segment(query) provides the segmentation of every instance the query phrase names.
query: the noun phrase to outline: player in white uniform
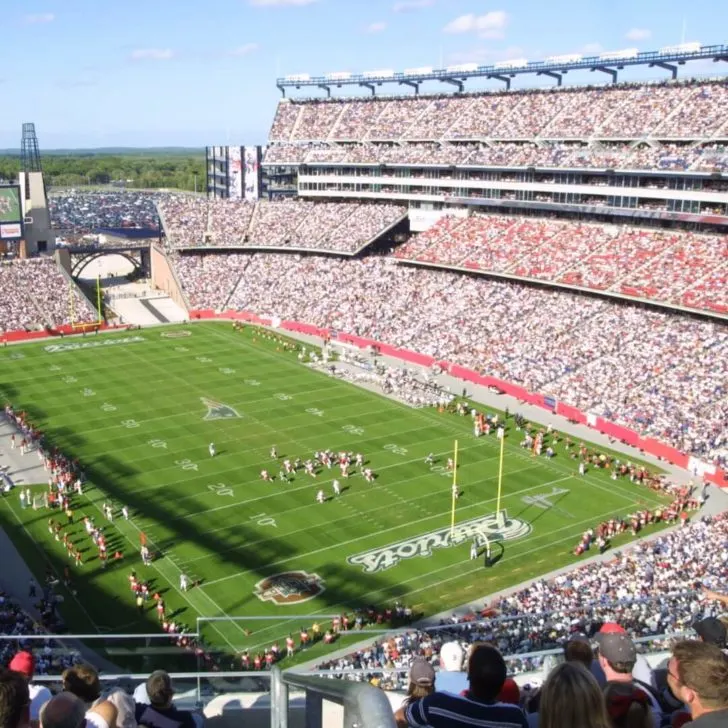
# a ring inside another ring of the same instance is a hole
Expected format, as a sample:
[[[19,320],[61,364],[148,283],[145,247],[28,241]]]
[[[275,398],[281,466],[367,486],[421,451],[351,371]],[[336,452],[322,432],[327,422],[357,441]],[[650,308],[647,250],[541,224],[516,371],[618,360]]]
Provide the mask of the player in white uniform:
[[[324,503],[325,501],[325,497],[324,492],[323,490],[319,490],[316,496],[316,501],[319,503]]]
[[[121,510],[123,516],[125,520],[129,520],[129,511],[128,506],[124,505]]]
[[[452,490],[452,496],[455,500],[459,499],[460,495],[460,492],[458,487],[455,483],[452,486],[451,492]]]
[[[215,457],[216,453],[216,449],[214,443],[211,442],[208,447],[210,457]]]
[[[341,487],[339,481],[335,479],[332,483],[333,490],[335,495],[338,496],[341,494]]]
[[[184,573],[180,573],[179,580],[180,590],[184,592],[188,591],[189,584],[187,575]]]
[[[362,454],[357,452],[356,457],[356,463],[357,467],[362,468],[364,463],[364,458]]]
[[[370,483],[374,482],[374,475],[373,471],[369,468],[365,468],[363,471],[363,475],[366,481]]]
[[[268,471],[264,469],[264,470],[261,471],[260,476],[263,481],[269,482],[273,480]]]
[[[278,455],[277,450],[275,446],[272,446],[270,452],[270,457],[275,460],[277,460],[278,459]]]
[[[434,464],[434,455],[431,451],[425,459],[425,464],[429,466]]]
[[[478,549],[476,541],[473,541],[471,545],[470,552],[470,559],[473,560],[478,558]]]

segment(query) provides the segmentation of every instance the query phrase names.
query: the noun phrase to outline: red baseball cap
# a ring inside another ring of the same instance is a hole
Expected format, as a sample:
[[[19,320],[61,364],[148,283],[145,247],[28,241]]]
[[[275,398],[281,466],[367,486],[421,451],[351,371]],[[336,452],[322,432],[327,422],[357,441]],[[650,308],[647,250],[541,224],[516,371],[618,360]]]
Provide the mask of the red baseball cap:
[[[9,664],[9,669],[20,673],[29,678],[33,678],[34,668],[34,659],[32,653],[25,651],[17,652]]]
[[[625,634],[626,630],[618,624],[613,622],[608,622],[603,624],[599,631],[600,634],[610,634],[614,633],[619,634]]]

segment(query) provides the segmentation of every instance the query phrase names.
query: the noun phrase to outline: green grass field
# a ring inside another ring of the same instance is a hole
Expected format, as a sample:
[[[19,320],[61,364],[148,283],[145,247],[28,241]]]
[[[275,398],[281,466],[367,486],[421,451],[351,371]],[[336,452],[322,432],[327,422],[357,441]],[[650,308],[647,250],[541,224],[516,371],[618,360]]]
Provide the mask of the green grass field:
[[[457,438],[459,447],[457,522],[494,534],[499,446],[496,438],[473,438],[470,418],[411,408],[311,370],[252,329],[236,333],[229,324],[212,323],[43,342],[0,350],[0,389],[5,400],[26,411],[56,447],[82,461],[90,483],[75,504],[77,524],[85,514],[102,524],[101,502],[130,506],[132,520],[117,518],[109,529],[110,550],[123,549],[125,558],[103,571],[83,527],[76,525],[74,534],[88,549],[83,567],[72,567],[76,594],[65,593],[64,614],[74,631],[129,632],[157,631],[153,607],[140,617],[127,583],[131,569],[152,580],[177,618],[194,628],[196,617],[269,616],[266,622],[219,622],[206,627],[204,636],[225,650],[260,649],[312,620],[284,622],[282,618],[306,614],[332,614],[370,604],[385,605],[400,599],[426,615],[439,612],[575,561],[572,551],[583,531],[603,519],[632,512],[639,502],[657,504],[661,499],[649,490],[592,470],[582,478],[560,445],[555,459],[535,458],[520,448],[512,420],[506,443],[502,508],[508,512],[506,539],[493,553],[501,558],[491,570],[468,558],[472,535],[465,534],[457,544],[445,544],[450,522],[452,476],[442,468]],[[0,518],[40,579],[49,563],[59,574],[67,563],[64,548],[48,535],[48,511],[23,509],[13,492],[0,500]],[[274,444],[282,457],[307,459],[320,449],[361,451],[378,477],[369,485],[357,472],[345,482],[335,470],[321,472],[317,481],[300,472],[290,484],[262,482],[258,474],[263,467],[279,474],[268,453]],[[304,602],[277,603],[260,597],[293,598],[285,589],[271,595],[255,585],[281,572],[303,572],[320,577],[325,591]],[[145,532],[159,558],[144,568],[138,556],[140,531]],[[319,505],[314,499],[319,487],[330,497],[332,477],[339,477],[346,489],[341,496]],[[178,589],[181,570],[201,583],[184,594]],[[430,450],[440,458],[432,469],[423,461]],[[533,496],[550,496],[551,508],[533,500]],[[207,454],[210,441],[217,445],[216,458]],[[361,556],[398,543],[399,548]],[[210,412],[229,416],[210,420]]]

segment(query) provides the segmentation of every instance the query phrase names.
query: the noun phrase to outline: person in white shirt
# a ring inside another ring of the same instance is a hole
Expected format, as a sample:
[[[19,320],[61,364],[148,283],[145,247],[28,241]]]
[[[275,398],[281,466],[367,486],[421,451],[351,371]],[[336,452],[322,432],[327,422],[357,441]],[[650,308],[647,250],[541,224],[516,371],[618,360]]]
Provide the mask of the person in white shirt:
[[[460,642],[452,641],[442,645],[440,652],[440,668],[436,675],[435,682],[435,690],[439,692],[448,692],[458,695],[464,690],[470,688],[467,674],[463,669],[465,657],[465,652]]]

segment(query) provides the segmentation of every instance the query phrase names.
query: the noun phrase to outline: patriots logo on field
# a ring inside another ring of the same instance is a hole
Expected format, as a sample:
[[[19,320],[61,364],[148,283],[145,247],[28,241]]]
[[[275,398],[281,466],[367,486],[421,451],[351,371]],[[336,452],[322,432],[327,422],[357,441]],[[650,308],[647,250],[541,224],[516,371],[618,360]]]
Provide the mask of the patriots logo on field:
[[[236,418],[240,418],[242,416],[232,407],[226,404],[204,397],[200,397],[201,401],[207,408],[207,412],[203,419],[206,420],[215,420]]]
[[[301,571],[279,573],[257,582],[253,593],[262,601],[270,601],[279,606],[287,606],[308,601],[322,594],[325,589],[323,580],[316,574],[311,574]]]

